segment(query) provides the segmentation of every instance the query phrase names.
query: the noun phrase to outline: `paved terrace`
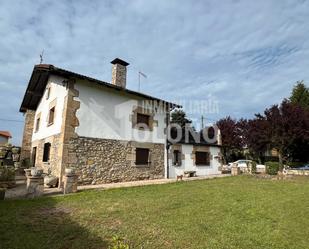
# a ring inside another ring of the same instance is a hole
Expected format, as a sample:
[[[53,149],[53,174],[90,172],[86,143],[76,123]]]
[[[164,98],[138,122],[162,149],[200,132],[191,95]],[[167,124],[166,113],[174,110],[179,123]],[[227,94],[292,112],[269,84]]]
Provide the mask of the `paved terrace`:
[[[95,189],[102,189],[102,190],[106,189],[123,188],[139,186],[153,185],[166,184],[176,182],[176,179],[157,179],[153,180],[145,180],[137,181],[123,182],[111,183],[92,185],[82,185],[78,186],[78,191],[90,190]],[[5,199],[12,199],[25,198],[26,194],[26,185],[24,181],[17,181],[17,185],[15,188],[9,189],[6,192]],[[229,174],[219,174],[217,175],[199,176],[195,177],[183,178],[182,182],[183,181],[191,181],[198,180],[211,179],[232,176]],[[63,195],[63,190],[59,188],[44,188],[44,195]]]

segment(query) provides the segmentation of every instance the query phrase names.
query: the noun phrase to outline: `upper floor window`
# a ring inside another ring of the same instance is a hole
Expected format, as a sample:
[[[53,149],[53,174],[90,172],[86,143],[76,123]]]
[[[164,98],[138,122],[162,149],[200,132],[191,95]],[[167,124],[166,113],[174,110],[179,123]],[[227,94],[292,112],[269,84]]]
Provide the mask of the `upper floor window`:
[[[48,125],[52,125],[54,122],[55,111],[55,107],[53,107],[49,110]]]
[[[149,128],[149,122],[150,116],[145,114],[139,113],[137,113],[137,124],[143,124],[148,126]]]
[[[48,100],[50,96],[51,87],[48,87],[46,90],[46,99]]]
[[[35,131],[37,132],[39,130],[40,122],[40,118],[39,116],[36,120]]]

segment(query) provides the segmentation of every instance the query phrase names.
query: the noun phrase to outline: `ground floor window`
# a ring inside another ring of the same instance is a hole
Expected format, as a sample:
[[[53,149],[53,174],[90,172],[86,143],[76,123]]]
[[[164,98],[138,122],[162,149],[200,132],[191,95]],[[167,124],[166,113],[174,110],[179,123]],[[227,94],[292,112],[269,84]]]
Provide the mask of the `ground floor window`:
[[[51,144],[49,143],[45,143],[44,145],[43,158],[43,162],[49,162],[50,158],[50,150]]]
[[[173,153],[173,164],[178,166],[181,165],[181,151],[179,150],[174,150]]]
[[[195,152],[195,164],[198,165],[210,165],[210,156],[209,152],[204,152],[199,151]]]
[[[148,165],[149,161],[149,149],[145,148],[136,148],[136,160],[135,164],[138,165]]]

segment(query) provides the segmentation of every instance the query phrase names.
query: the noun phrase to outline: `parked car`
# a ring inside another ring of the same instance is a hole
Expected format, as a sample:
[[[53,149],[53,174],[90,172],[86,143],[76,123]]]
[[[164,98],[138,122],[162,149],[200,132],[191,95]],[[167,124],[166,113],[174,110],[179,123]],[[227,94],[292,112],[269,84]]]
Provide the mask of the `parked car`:
[[[243,170],[243,171],[247,169],[249,163],[250,163],[254,162],[251,160],[241,159],[243,160],[238,160],[232,163],[230,163],[229,162],[228,167],[230,170],[234,163],[235,164],[242,170]],[[261,164],[257,164],[256,167],[256,171],[259,173],[264,173],[266,170],[266,166]]]
[[[292,168],[292,169],[301,170],[309,170],[309,164],[306,164],[306,165],[296,168]]]

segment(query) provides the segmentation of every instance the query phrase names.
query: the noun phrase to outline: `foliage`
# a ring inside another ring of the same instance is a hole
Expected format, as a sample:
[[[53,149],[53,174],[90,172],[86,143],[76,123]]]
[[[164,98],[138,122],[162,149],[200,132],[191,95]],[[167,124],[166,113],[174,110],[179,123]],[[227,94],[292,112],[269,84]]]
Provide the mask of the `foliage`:
[[[112,245],[108,247],[110,248],[108,249],[128,249],[130,248],[129,245],[122,240],[117,236],[113,236],[112,241]]]
[[[251,173],[255,174],[256,172],[256,167],[257,163],[254,161],[252,161],[251,166]]]
[[[237,121],[229,116],[221,119],[216,123],[221,132],[222,141],[223,149],[223,155],[225,163],[229,162],[227,161],[232,161],[236,158],[239,159],[235,155],[239,154],[242,149],[243,144],[242,143],[241,134],[238,126],[237,125]]]
[[[266,173],[270,175],[277,175],[278,172],[280,168],[279,163],[280,162],[267,162],[265,163],[266,167]]]
[[[191,124],[192,122],[192,120],[188,119],[185,112],[184,111],[180,109],[178,109],[174,110],[171,114],[171,123],[174,123],[180,125],[183,129],[186,125],[187,124]]]
[[[299,105],[303,107],[304,108],[309,108],[309,90],[304,83],[304,81],[298,81],[294,87],[292,91],[292,93],[289,99],[291,103]]]
[[[11,200],[0,203],[0,225],[1,248],[27,249],[38,248],[42,249],[61,248],[88,249],[108,248],[110,244],[109,238],[116,234],[130,242],[130,248],[163,249],[181,248],[192,249],[219,249],[223,248],[252,249],[268,248],[275,249],[303,249],[308,248],[309,240],[309,221],[308,216],[309,196],[309,178],[298,178],[285,181],[275,181],[265,180],[244,176],[231,177],[157,185],[95,191],[83,191],[73,195],[46,197],[29,200]]]
[[[15,179],[15,172],[14,167],[8,166],[1,166],[0,169],[0,182],[4,182],[11,181]]]

